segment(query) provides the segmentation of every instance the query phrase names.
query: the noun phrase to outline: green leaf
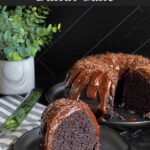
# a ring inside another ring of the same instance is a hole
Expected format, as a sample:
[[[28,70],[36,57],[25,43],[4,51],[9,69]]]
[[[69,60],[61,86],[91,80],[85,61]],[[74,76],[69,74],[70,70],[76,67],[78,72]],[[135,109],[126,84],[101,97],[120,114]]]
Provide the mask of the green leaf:
[[[37,10],[37,7],[33,7],[32,10],[35,11]]]
[[[7,45],[9,45],[11,42],[11,38],[12,40],[11,36],[11,32],[10,31],[6,31],[4,34],[4,40]]]
[[[61,24],[59,23],[57,27],[59,31],[61,28]]]
[[[54,26],[52,29],[53,33],[56,33],[57,31],[57,27]]]
[[[22,60],[22,57],[18,54],[20,53],[15,52],[7,59],[13,61],[18,61]]]
[[[15,48],[9,47],[5,48],[4,49],[4,53],[8,60],[13,61],[17,61],[22,60],[22,57],[18,54],[20,53],[16,52]]]
[[[3,13],[4,12],[7,10],[7,6],[4,6],[2,9]]]
[[[52,24],[49,24],[48,27],[49,33],[52,29]]]

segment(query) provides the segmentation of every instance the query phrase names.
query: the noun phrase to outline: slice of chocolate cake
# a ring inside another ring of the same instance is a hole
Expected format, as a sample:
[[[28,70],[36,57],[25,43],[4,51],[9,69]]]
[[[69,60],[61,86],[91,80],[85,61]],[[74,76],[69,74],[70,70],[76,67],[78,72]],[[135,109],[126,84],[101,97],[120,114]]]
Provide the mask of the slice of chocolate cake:
[[[99,140],[99,133],[100,131],[99,126],[94,115],[87,105],[83,102],[80,101],[80,102],[72,100],[61,99],[56,101],[48,107],[47,108],[44,112],[42,116],[41,140],[41,149],[44,150],[98,150],[100,149]]]

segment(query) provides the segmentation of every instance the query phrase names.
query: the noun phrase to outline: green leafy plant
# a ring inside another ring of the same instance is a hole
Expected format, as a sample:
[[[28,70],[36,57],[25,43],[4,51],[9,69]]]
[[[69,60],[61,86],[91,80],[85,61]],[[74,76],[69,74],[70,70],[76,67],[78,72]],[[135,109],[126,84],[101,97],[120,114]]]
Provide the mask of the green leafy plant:
[[[51,43],[54,32],[55,33],[60,30],[61,26],[61,24],[57,24],[51,25],[53,24],[46,25],[45,22],[50,11],[48,7],[42,6],[37,7],[29,6],[28,7],[24,6],[16,6],[15,9],[8,10],[6,6],[0,6],[0,54],[1,58],[6,59],[12,61],[18,61],[28,57],[31,56],[35,57],[38,51],[40,51],[42,46]]]

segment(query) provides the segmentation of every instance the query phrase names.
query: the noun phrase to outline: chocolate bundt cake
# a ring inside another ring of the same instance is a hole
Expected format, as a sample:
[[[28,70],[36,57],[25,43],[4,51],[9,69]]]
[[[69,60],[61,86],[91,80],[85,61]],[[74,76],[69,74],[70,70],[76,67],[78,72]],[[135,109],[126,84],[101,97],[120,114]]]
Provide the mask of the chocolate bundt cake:
[[[123,54],[121,53],[117,54],[111,53],[105,54],[100,54],[93,56],[89,56],[80,60],[78,60],[70,70],[67,75],[66,80],[66,92],[69,97],[74,100],[78,100],[81,99],[87,103],[88,103],[90,107],[96,115],[96,116],[101,117],[107,119],[114,116],[114,106],[124,107],[134,111],[150,119],[150,60],[142,56],[136,55]]]
[[[99,126],[94,115],[88,106],[88,105],[83,102],[80,102],[72,100],[60,99],[51,104],[44,112],[42,116],[41,140],[41,149],[44,150],[98,150],[100,149],[99,140],[99,133],[100,131]]]

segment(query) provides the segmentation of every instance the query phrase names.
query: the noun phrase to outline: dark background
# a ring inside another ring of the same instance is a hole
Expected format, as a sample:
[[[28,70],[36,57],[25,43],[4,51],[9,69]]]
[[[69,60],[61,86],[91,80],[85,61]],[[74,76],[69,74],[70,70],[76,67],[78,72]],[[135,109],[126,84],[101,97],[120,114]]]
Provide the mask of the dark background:
[[[53,44],[44,48],[38,55],[35,60],[36,78],[36,86],[43,88],[45,92],[51,87],[56,84],[64,80],[66,71],[72,66],[75,61],[79,59],[88,55],[99,53],[105,53],[106,51],[113,52],[121,52],[126,53],[141,54],[147,57],[150,57],[150,7],[142,6],[92,6],[53,6],[55,7],[50,7],[52,11],[48,18],[47,23],[61,23],[62,25],[61,32],[56,34],[53,39]],[[41,103],[45,103],[44,98]]]

